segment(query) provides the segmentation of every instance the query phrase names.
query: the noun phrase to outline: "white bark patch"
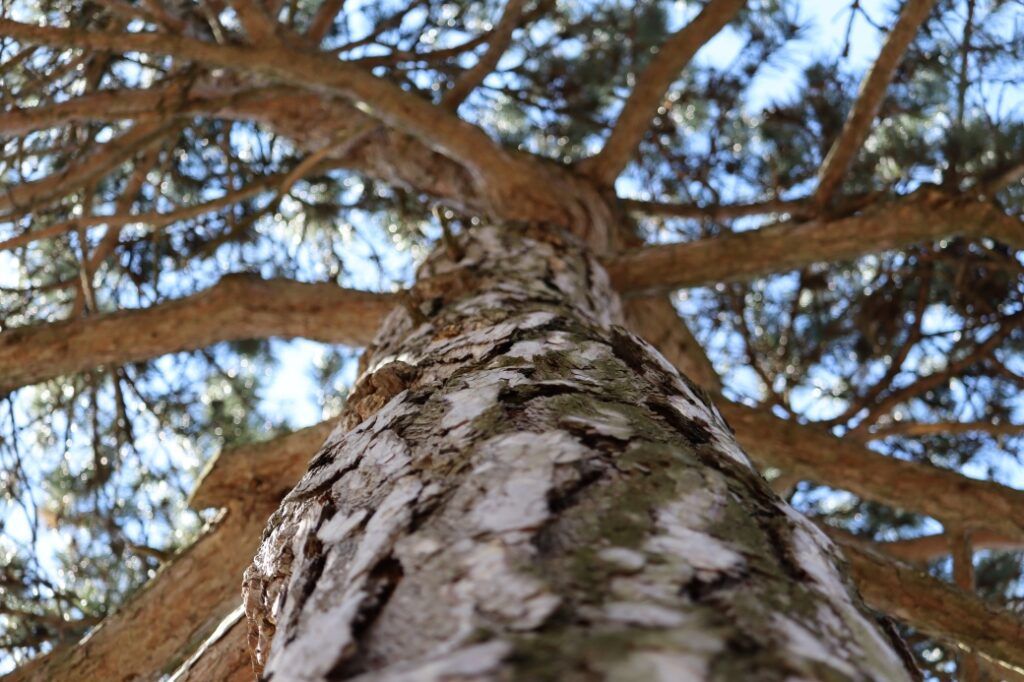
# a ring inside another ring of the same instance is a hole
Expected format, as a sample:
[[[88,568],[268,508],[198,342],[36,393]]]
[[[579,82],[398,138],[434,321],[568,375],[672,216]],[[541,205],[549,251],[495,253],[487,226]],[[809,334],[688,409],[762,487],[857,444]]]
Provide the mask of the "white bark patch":
[[[626,662],[615,669],[609,677],[609,682],[637,682],[641,680],[645,682],[703,682],[708,679],[709,663],[711,656],[716,652],[710,652],[689,654],[677,652],[642,652],[631,655]]]
[[[450,406],[441,421],[441,427],[447,430],[470,422],[495,405],[500,388],[498,382],[474,386],[449,393],[444,397]]]
[[[741,450],[734,437],[723,428],[719,418],[712,418],[712,413],[700,403],[697,403],[679,396],[669,396],[669,403],[685,418],[698,421],[706,426],[713,436],[714,448],[736,462],[749,469],[754,470],[752,463],[746,454]],[[687,389],[687,393],[692,393]]]
[[[403,391],[372,416],[352,430],[344,433],[337,438],[340,427],[333,432],[319,452],[321,453],[331,450],[337,453],[328,464],[307,473],[286,499],[302,495],[318,489],[337,478],[341,472],[352,468],[374,447],[376,439],[386,430],[390,429],[394,421],[412,412],[414,408],[403,400],[409,392]],[[401,449],[407,452],[407,448],[403,443]]]
[[[581,427],[590,432],[603,436],[617,439],[623,441],[627,441],[634,435],[634,430],[628,418],[620,412],[606,407],[602,406],[595,410],[596,414],[580,415],[569,415],[560,419],[560,424],[569,427]]]
[[[539,579],[523,572],[514,566],[513,550],[498,542],[492,542],[474,549],[464,557],[463,562],[467,575],[455,585],[454,591],[461,600],[471,602],[476,610],[501,619],[513,630],[529,630],[540,626],[560,603],[560,598],[551,592],[547,585]],[[530,551],[522,544],[516,553],[523,555]]]
[[[328,610],[303,609],[303,619],[294,638],[290,640],[287,647],[272,647],[266,670],[275,676],[296,682],[323,679],[339,658],[351,652],[355,645],[350,625],[357,613],[365,595],[356,592]]]
[[[613,602],[605,605],[605,615],[610,621],[626,624],[657,628],[671,628],[681,626],[687,619],[686,615],[680,611],[645,602]]]
[[[555,330],[540,338],[517,341],[507,352],[508,357],[521,359],[525,361],[532,361],[538,356],[555,352],[562,353],[569,351],[579,352],[579,347],[571,337],[564,331]]]
[[[682,609],[685,605],[680,600],[680,585],[692,579],[694,573],[692,568],[684,564],[651,563],[645,565],[642,571],[631,576],[614,578],[610,586],[617,600],[660,604],[670,608]]]
[[[644,545],[649,552],[680,558],[699,572],[710,574],[732,570],[742,565],[742,557],[736,552],[710,535],[679,526],[670,529],[667,534],[652,538]]]
[[[549,517],[547,496],[553,485],[555,464],[568,463],[586,457],[589,451],[564,432],[551,431],[540,434],[518,433],[496,437],[481,445],[480,450],[485,460],[473,471],[473,477],[483,489],[470,513],[474,527],[484,532],[499,533],[537,528]]]
[[[699,572],[713,573],[726,573],[740,568],[744,562],[743,557],[733,548],[709,534],[705,530],[713,519],[718,503],[716,499],[704,491],[698,491],[659,510],[657,516],[658,527],[664,532],[649,539],[645,546],[649,551],[682,559]]]
[[[395,666],[391,669],[376,671],[353,678],[353,682],[448,682],[476,680],[482,680],[495,671],[511,650],[511,645],[501,640],[497,640],[465,648],[433,658],[425,662],[408,663]]]
[[[447,357],[451,360],[476,360],[493,350],[494,346],[506,340],[518,331],[527,331],[551,322],[556,317],[553,313],[540,311],[514,317],[504,321],[474,330],[468,330],[456,337],[434,341],[427,345],[422,352],[423,358],[440,357]],[[464,302],[463,305],[469,306],[471,302]]]
[[[399,472],[405,469],[411,460],[409,446],[393,431],[389,430],[378,434],[363,456],[363,465],[378,468],[380,473],[389,478],[395,477]]]
[[[841,579],[829,554],[835,551],[825,534],[787,504],[780,504],[780,509],[793,520],[793,549],[797,560],[822,591],[851,635],[852,645],[862,650],[859,666],[873,669],[881,680],[909,680],[906,668],[890,644],[884,639],[876,626],[868,620],[852,601],[850,591]]]
[[[601,550],[598,554],[599,558],[603,561],[614,566],[618,569],[625,572],[635,572],[641,570],[644,566],[646,562],[646,558],[642,553],[623,547],[610,547]]]
[[[417,498],[422,488],[422,482],[411,476],[400,479],[367,523],[364,536],[348,568],[348,575],[350,579],[367,571],[388,553],[399,535],[407,525],[412,513],[412,504]]]
[[[788,650],[800,657],[827,665],[831,668],[851,677],[856,677],[856,672],[852,666],[834,653],[836,648],[834,642],[829,642],[827,647],[820,633],[816,634],[811,632],[799,623],[780,614],[775,614],[773,618],[773,625],[786,641]]]
[[[337,514],[333,517],[318,530],[317,535],[318,539],[325,543],[337,543],[349,536],[350,533],[360,525],[369,513],[364,509],[360,509],[350,514]]]
[[[288,647],[272,647],[266,670],[290,680],[320,679],[332,669],[340,658],[349,654],[355,646],[352,624],[368,596],[365,590],[366,575],[378,562],[389,554],[396,540],[408,525],[412,505],[422,489],[422,482],[406,476],[397,482],[367,523],[354,557],[343,565],[338,560],[336,552],[329,548],[327,563],[312,592],[301,606],[301,619],[289,613],[281,614],[285,622],[297,622],[297,628],[287,634]],[[301,570],[293,575],[289,591],[294,592],[303,576]],[[297,604],[294,600],[285,608],[290,610]],[[305,562],[297,559],[296,565],[303,566]]]

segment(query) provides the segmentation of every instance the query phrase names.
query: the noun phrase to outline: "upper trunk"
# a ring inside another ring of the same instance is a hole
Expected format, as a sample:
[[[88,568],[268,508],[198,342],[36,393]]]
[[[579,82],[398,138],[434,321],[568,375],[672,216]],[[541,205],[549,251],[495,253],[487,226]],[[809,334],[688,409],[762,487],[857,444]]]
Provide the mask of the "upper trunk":
[[[275,680],[368,679],[428,679],[902,680],[910,675],[898,647],[867,611],[837,569],[837,554],[820,531],[778,499],[750,465],[715,408],[648,345],[620,327],[620,306],[604,272],[575,239],[544,228],[480,228],[433,256],[423,265],[410,305],[387,318],[342,421],[273,518],[245,581],[244,598],[255,662]]]

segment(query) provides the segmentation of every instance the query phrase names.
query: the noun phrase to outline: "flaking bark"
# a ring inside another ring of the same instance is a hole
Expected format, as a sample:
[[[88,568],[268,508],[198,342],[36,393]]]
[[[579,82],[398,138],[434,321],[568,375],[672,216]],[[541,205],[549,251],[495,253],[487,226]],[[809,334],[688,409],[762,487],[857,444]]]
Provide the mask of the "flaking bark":
[[[339,426],[270,522],[261,547],[245,578],[244,603],[254,661],[273,680],[588,679],[758,679],[901,680],[911,676],[897,650],[836,569],[837,554],[821,532],[775,497],[752,468],[714,407],[648,345],[619,326],[622,314],[603,270],[570,238],[545,230],[507,227],[473,231],[457,264],[438,252],[423,266],[414,292],[421,317],[398,308],[385,322]]]

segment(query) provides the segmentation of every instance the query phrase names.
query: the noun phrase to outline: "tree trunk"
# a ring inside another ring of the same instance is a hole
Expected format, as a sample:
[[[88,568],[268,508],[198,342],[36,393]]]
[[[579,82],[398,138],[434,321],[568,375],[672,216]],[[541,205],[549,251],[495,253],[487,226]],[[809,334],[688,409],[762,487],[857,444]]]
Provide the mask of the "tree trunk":
[[[244,603],[255,664],[268,679],[479,680],[904,680],[913,674],[898,642],[865,608],[837,567],[837,552],[819,530],[778,499],[752,467],[707,396],[678,374],[653,348],[621,327],[620,305],[606,274],[575,238],[549,228],[509,226],[479,228],[434,253],[422,267],[408,304],[387,317],[337,429],[270,522],[261,547],[245,578]]]

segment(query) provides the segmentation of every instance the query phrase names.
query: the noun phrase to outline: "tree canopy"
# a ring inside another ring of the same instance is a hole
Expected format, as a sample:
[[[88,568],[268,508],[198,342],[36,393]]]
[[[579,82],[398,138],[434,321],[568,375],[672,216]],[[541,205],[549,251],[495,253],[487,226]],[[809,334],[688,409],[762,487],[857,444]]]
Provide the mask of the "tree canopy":
[[[215,516],[187,505],[199,473],[217,451],[278,436],[336,415],[382,312],[401,302],[418,259],[449,234],[493,219],[571,225],[593,206],[567,202],[559,188],[580,187],[614,208],[603,260],[642,334],[683,341],[672,360],[718,398],[737,435],[782,495],[842,538],[850,534],[1018,614],[1022,606],[1023,493],[1024,371],[1024,3],[1008,0],[597,2],[566,0],[3,0],[0,22],[0,398],[0,669],[75,639],[117,608]],[[919,664],[939,680],[958,674],[957,650],[950,640],[906,628]]]

